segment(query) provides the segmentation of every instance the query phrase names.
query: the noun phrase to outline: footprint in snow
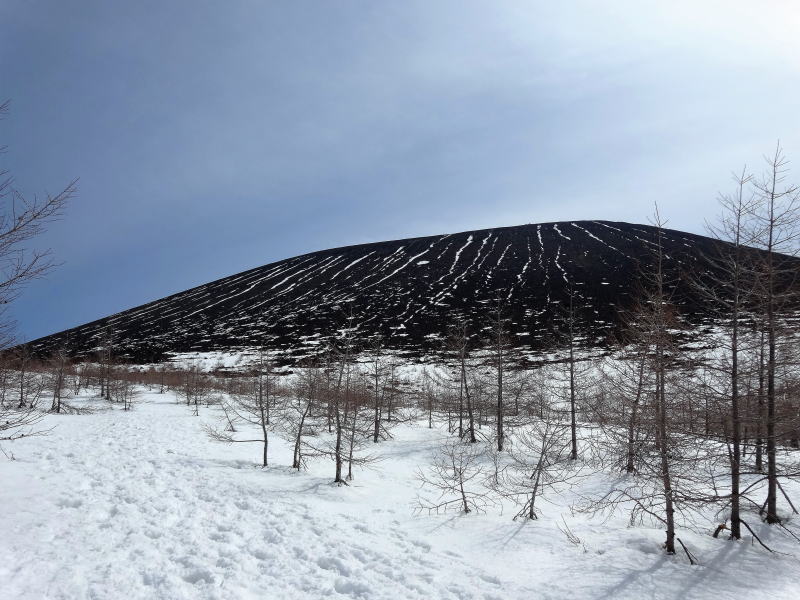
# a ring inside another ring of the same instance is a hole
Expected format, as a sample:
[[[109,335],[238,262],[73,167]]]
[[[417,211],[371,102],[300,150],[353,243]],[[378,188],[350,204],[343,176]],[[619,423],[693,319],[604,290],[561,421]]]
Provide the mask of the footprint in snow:
[[[182,576],[183,580],[194,585],[203,584],[214,584],[214,575],[208,569],[198,568],[189,571]]]
[[[325,570],[336,572],[344,576],[349,576],[351,573],[350,569],[339,559],[335,557],[319,557],[316,562],[319,567]]]
[[[334,588],[337,593],[355,597],[368,598],[372,596],[373,590],[365,583],[348,579],[337,579],[334,584]]]
[[[80,508],[83,504],[83,500],[76,498],[61,498],[57,503],[58,506],[62,508]]]

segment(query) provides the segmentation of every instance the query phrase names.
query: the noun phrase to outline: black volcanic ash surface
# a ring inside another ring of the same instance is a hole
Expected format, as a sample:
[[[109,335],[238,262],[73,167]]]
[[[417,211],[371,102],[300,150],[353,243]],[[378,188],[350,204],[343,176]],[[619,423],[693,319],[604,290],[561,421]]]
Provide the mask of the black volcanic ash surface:
[[[601,344],[619,322],[619,312],[630,306],[640,288],[640,264],[650,264],[658,230],[649,226],[598,220],[525,225],[343,247],[301,255],[236,274],[30,343],[31,350],[43,356],[64,345],[75,356],[89,356],[100,346],[104,331],[112,331],[115,354],[142,361],[157,360],[165,353],[236,349],[263,344],[296,359],[314,352],[345,325],[350,310],[360,338],[381,334],[389,346],[414,353],[441,350],[448,323],[455,314],[463,315],[476,333],[488,326],[489,313],[498,295],[506,302],[513,337],[521,349],[541,350],[552,343],[552,324],[568,301],[569,282],[573,282],[576,307],[580,308],[582,333],[589,344]],[[681,274],[699,266],[718,242],[702,236],[671,230],[662,230],[667,272],[678,287],[675,297],[685,316],[702,316],[703,307],[680,280]]]

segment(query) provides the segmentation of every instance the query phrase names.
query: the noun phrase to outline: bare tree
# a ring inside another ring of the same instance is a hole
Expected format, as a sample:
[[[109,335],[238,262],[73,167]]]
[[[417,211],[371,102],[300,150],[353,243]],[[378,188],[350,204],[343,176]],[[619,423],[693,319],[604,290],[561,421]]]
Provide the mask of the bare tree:
[[[162,364],[158,366],[157,370],[159,378],[159,394],[163,394],[165,390],[166,378],[167,368],[166,364]]]
[[[623,372],[634,377],[634,388],[641,388],[644,382],[639,372],[647,373],[648,390],[640,389],[636,391],[637,425],[641,436],[637,451],[638,465],[632,476],[621,480],[612,490],[581,508],[591,511],[609,509],[624,504],[631,505],[631,519],[645,515],[660,521],[666,528],[665,550],[669,554],[675,554],[675,513],[679,496],[676,484],[675,463],[688,464],[697,456],[685,456],[681,438],[673,431],[671,418],[679,398],[678,374],[674,372],[678,352],[673,333],[679,325],[675,310],[670,301],[670,284],[664,269],[663,232],[664,223],[656,209],[653,221],[656,231],[656,241],[653,245],[650,266],[641,268],[644,285],[638,307],[629,314],[630,343],[640,347],[632,355],[647,358],[642,372],[635,368]]]
[[[753,321],[747,313],[752,301],[753,284],[752,277],[754,253],[747,248],[755,240],[750,216],[756,208],[756,197],[747,189],[752,180],[745,167],[740,174],[734,175],[735,193],[719,196],[721,214],[715,222],[707,224],[708,233],[724,243],[715,246],[713,254],[705,257],[708,264],[693,281],[695,290],[708,300],[724,327],[724,339],[719,340],[725,348],[724,355],[712,358],[707,364],[712,368],[716,368],[726,381],[711,398],[716,399],[723,395],[728,397],[730,429],[726,436],[729,447],[726,453],[730,463],[730,539],[741,539],[740,508],[740,491],[742,448],[742,425],[740,384],[742,379],[740,358],[743,320]],[[709,412],[706,408],[705,435],[710,433]]]
[[[417,476],[423,487],[431,490],[439,495],[434,498],[418,496],[417,501],[418,509],[436,513],[451,510],[465,513],[476,512],[484,512],[488,505],[492,503],[491,497],[482,484],[486,471],[482,464],[483,448],[478,444],[465,443],[457,438],[446,438],[438,447],[428,469],[418,471]]]
[[[343,476],[343,467],[345,459],[345,447],[349,420],[353,411],[355,379],[353,357],[355,351],[354,344],[355,329],[353,321],[354,317],[351,309],[347,319],[347,326],[342,330],[340,344],[338,351],[338,364],[335,385],[328,388],[329,400],[335,423],[335,435],[332,453],[335,465],[335,473],[334,482],[340,485],[346,482]]]
[[[214,392],[214,390],[210,376],[201,369],[199,365],[194,364],[182,372],[179,393],[185,401],[187,406],[192,408],[192,414],[199,417],[199,408],[204,403],[208,404]]]
[[[634,331],[625,337],[626,341],[618,341],[619,350],[608,359],[601,359],[596,362],[596,369],[599,374],[597,394],[592,405],[593,420],[601,429],[603,435],[594,440],[595,445],[600,445],[600,451],[604,453],[602,460],[612,457],[620,469],[630,474],[636,473],[647,434],[643,429],[643,406],[646,400],[645,394],[650,385],[650,372],[646,368],[648,364],[647,350],[638,342]]]
[[[223,428],[206,425],[204,430],[213,440],[225,443],[259,443],[262,447],[262,467],[268,467],[269,432],[277,425],[274,418],[276,412],[278,396],[276,379],[271,358],[263,348],[259,350],[257,361],[253,368],[254,372],[250,377],[242,378],[237,388],[231,393],[228,401],[223,401],[225,420]],[[236,435],[237,431],[232,426],[234,421],[249,425],[258,432],[258,437],[241,439]]]
[[[393,355],[385,359],[387,371],[387,375],[384,388],[385,416],[383,420],[382,429],[384,436],[390,437],[390,428],[399,421],[405,420],[398,406],[401,396],[398,389],[400,383],[399,370],[399,359]]]
[[[21,408],[15,405],[0,406],[0,442],[12,442],[19,439],[46,434],[50,430],[39,427],[44,415],[37,407],[34,401]],[[13,459],[13,455],[8,453],[0,445],[0,452]]]
[[[357,362],[356,336],[357,328],[351,308],[346,314],[346,323],[339,331],[338,338],[326,354],[326,367],[323,371],[324,386],[330,437],[312,449],[315,454],[326,456],[332,459],[335,467],[334,482],[338,485],[345,485],[354,478],[354,466],[363,466],[375,461],[376,457],[362,451],[365,443],[373,439],[374,431],[373,415],[366,407],[373,407],[374,397],[373,392],[367,389],[364,372],[360,371]],[[346,463],[347,467],[346,475],[344,469]]]
[[[18,383],[17,387],[18,395],[18,409],[26,408],[27,387],[29,380],[29,364],[31,360],[29,349],[27,344],[21,344],[15,348],[16,364],[18,375]]]
[[[47,274],[55,265],[51,252],[29,248],[29,243],[44,232],[47,225],[60,218],[68,202],[75,194],[77,180],[71,182],[60,192],[54,195],[27,197],[14,185],[14,179],[7,170],[0,169],[0,351],[8,348],[13,342],[13,323],[5,318],[4,309],[17,298],[26,284]],[[14,407],[6,400],[5,389],[0,414],[0,440],[12,440],[40,433],[36,426],[40,418],[36,406],[43,389],[43,377],[29,377],[30,356],[27,345],[23,344],[16,349],[19,373],[18,388],[18,401]],[[0,121],[8,114],[9,102],[0,103]],[[0,155],[7,150],[3,145],[0,149]]]
[[[504,398],[504,375],[506,368],[506,357],[510,350],[508,327],[509,318],[506,314],[503,300],[499,294],[495,301],[490,322],[492,333],[491,345],[494,355],[495,368],[497,377],[496,386],[496,413],[495,418],[497,451],[502,452],[504,448],[505,435],[504,422],[505,413]]]
[[[569,389],[570,422],[571,442],[571,451],[570,458],[575,461],[578,456],[577,433],[576,406],[576,392],[575,355],[576,336],[575,331],[576,312],[575,305],[575,292],[573,282],[570,282],[568,293],[569,298],[566,324],[568,329],[566,329],[568,345]]]
[[[432,429],[434,425],[433,420],[434,409],[437,407],[439,400],[435,386],[435,380],[428,367],[424,367],[421,375],[418,393],[421,401],[427,414],[427,424],[429,429]],[[448,432],[452,432],[449,422]]]
[[[97,351],[98,363],[99,366],[98,373],[100,388],[100,396],[111,401],[110,380],[111,372],[113,368],[114,359],[113,348],[113,340],[114,336],[113,325],[107,321],[100,332],[100,345]]]
[[[364,465],[375,460],[373,455],[360,453],[359,450],[363,448],[365,442],[372,438],[372,421],[370,416],[365,414],[361,409],[369,405],[369,393],[365,386],[356,384],[351,391],[350,400],[350,422],[345,432],[345,438],[348,450],[347,455],[348,472],[346,478],[350,482],[354,477],[353,467],[357,465]]]
[[[373,396],[373,443],[378,443],[381,438],[381,432],[382,410],[384,405],[387,385],[385,381],[388,375],[388,371],[383,351],[383,341],[379,336],[373,342],[369,352],[369,370],[368,374],[372,388]]]
[[[7,170],[0,170],[0,306],[4,306],[16,299],[24,286],[32,280],[43,276],[54,267],[55,263],[49,250],[33,250],[26,246],[32,240],[43,233],[47,225],[60,218],[68,202],[73,196],[76,190],[77,180],[71,182],[59,193],[51,196],[27,198],[14,185],[14,180]],[[8,114],[9,101],[0,104],[0,120]],[[0,147],[0,153],[4,152],[6,147]]]
[[[60,413],[62,409],[62,398],[65,382],[65,374],[68,363],[68,356],[66,348],[62,347],[56,352],[55,356],[51,357],[50,363],[51,367],[51,376],[53,391],[53,395],[51,409],[52,412]]]
[[[476,443],[475,419],[474,408],[470,392],[467,365],[469,350],[470,338],[466,321],[459,318],[450,327],[448,341],[448,348],[457,361],[457,377],[459,384],[459,407],[458,411],[459,421],[458,429],[460,439],[467,435],[469,443]],[[467,426],[465,430],[464,426],[464,412],[466,408]]]
[[[70,379],[71,391],[72,395],[76,396],[80,394],[81,389],[84,385],[85,381],[86,366],[82,364],[76,363],[73,368]]]
[[[12,362],[14,357],[9,353],[4,354],[0,354],[0,408],[4,408],[12,402],[11,395],[13,383],[15,376]]]
[[[760,269],[766,343],[766,444],[768,485],[766,507],[766,521],[771,524],[780,522],[777,512],[778,484],[776,419],[776,382],[778,339],[780,323],[780,314],[794,294],[795,282],[797,274],[795,263],[788,255],[795,254],[800,233],[800,187],[786,183],[788,172],[788,162],[779,143],[773,155],[767,159],[767,171],[755,184],[757,196],[757,209],[753,212],[757,234],[755,241],[765,252]]]
[[[117,402],[122,404],[123,410],[127,411],[131,410],[138,396],[136,387],[135,374],[125,367],[118,366],[112,368],[107,372],[108,378],[106,382],[107,395],[112,402]]]
[[[653,225],[656,225],[658,238],[656,248],[655,265],[651,272],[650,281],[652,288],[649,300],[650,310],[643,313],[644,332],[653,353],[653,370],[655,377],[656,448],[658,448],[660,467],[660,477],[664,499],[666,532],[665,550],[669,554],[675,554],[674,494],[670,459],[672,442],[667,404],[667,371],[669,367],[669,354],[672,349],[672,342],[670,330],[675,326],[668,304],[669,300],[663,265],[663,221],[656,207]]]
[[[286,406],[283,421],[283,429],[293,442],[293,457],[292,468],[299,470],[304,467],[308,453],[305,449],[304,437],[313,432],[315,418],[315,414],[321,409],[324,390],[325,377],[321,369],[315,365],[309,365],[299,373],[293,385],[294,401]]]
[[[515,430],[513,447],[510,452],[511,462],[498,470],[492,485],[500,496],[514,500],[520,508],[516,517],[537,519],[536,501],[550,491],[558,490],[560,486],[575,480],[580,472],[572,462],[569,421],[564,418],[564,413],[553,406],[549,406],[544,409],[541,417],[536,417],[526,426],[519,427]]]
[[[16,378],[9,375],[7,382],[14,387],[8,390],[14,393],[7,395],[3,393],[3,400],[0,404],[0,441],[12,442],[19,439],[46,434],[50,430],[39,426],[44,416],[40,406],[45,390],[46,378],[39,373],[30,369],[31,359],[25,346],[17,348],[9,358],[13,366],[21,369],[15,372]],[[9,458],[13,458],[13,454],[8,454],[0,447],[1,451]]]

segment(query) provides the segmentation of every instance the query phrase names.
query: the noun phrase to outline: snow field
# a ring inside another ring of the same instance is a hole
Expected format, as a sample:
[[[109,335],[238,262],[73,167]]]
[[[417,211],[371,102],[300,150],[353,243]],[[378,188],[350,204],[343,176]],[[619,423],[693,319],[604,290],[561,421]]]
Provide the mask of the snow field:
[[[710,532],[678,532],[703,564],[692,568],[683,556],[667,557],[660,551],[663,535],[659,528],[628,527],[625,514],[603,519],[571,514],[568,506],[578,495],[607,487],[608,477],[592,476],[579,489],[541,503],[542,517],[536,521],[512,521],[513,510],[482,515],[417,514],[414,509],[419,484],[414,477],[445,433],[409,424],[395,429],[395,439],[376,446],[381,462],[358,472],[350,487],[331,486],[333,465],[325,459],[312,460],[309,472],[292,473],[290,447],[273,434],[270,449],[271,468],[257,468],[258,444],[219,445],[207,439],[200,426],[216,417],[216,409],[203,409],[198,419],[169,394],[144,393],[132,412],[106,408],[89,415],[50,415],[45,423],[55,427],[49,436],[26,439],[4,447],[18,460],[0,460],[0,578],[2,599],[305,599],[328,598],[403,599],[656,598],[661,599],[796,598],[800,592],[800,546],[775,530],[760,525],[758,535],[783,554],[769,554],[747,539],[738,544],[711,538]],[[566,522],[581,544],[573,545],[558,528]]]

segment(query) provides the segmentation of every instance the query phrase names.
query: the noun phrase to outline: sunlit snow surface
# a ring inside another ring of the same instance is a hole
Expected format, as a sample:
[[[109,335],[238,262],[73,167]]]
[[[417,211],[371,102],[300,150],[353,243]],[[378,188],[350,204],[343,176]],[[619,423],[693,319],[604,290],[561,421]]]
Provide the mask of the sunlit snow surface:
[[[757,530],[766,542],[785,554],[770,555],[747,538],[738,544],[710,537],[710,531],[678,533],[702,563],[692,568],[684,556],[664,556],[660,528],[629,527],[623,514],[606,521],[571,514],[568,505],[581,493],[596,493],[611,483],[599,476],[541,506],[542,518],[532,522],[514,521],[510,510],[463,516],[416,514],[413,506],[419,486],[413,474],[445,432],[407,424],[395,430],[396,439],[379,444],[375,451],[383,460],[368,470],[359,470],[350,487],[331,486],[332,464],[319,458],[304,473],[291,472],[289,447],[275,436],[271,445],[271,468],[257,468],[258,446],[244,444],[224,447],[206,439],[200,424],[217,416],[213,407],[194,417],[169,394],[146,393],[132,412],[107,409],[88,415],[47,417],[46,425],[55,427],[48,437],[25,439],[3,447],[18,460],[0,459],[0,597],[11,600],[152,599],[300,599],[345,598],[382,599],[602,599],[795,599],[800,593],[798,545],[775,529],[760,525]],[[565,524],[581,539],[581,546],[572,545],[557,527]]]

